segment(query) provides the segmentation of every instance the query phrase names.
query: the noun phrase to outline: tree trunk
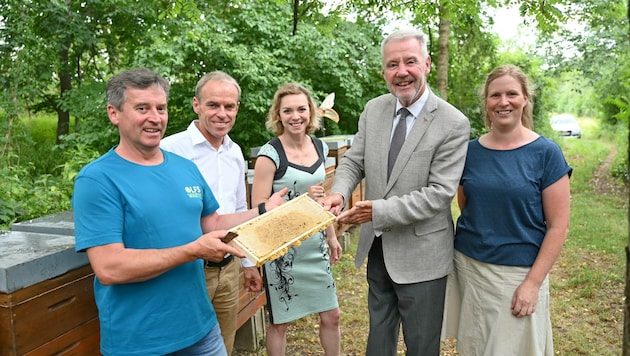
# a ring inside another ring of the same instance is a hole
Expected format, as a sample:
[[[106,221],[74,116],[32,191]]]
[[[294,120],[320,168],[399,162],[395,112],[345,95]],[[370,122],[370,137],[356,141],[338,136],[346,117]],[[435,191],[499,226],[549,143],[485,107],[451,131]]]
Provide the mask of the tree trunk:
[[[5,156],[9,157],[9,153],[12,151],[11,140],[13,124],[17,116],[14,114],[14,110],[9,110],[11,111],[7,111],[8,119],[7,127],[7,131],[5,134],[5,138],[3,146],[0,152],[0,157]],[[18,100],[16,95],[15,88],[11,92],[12,101],[16,108]]]
[[[630,246],[630,211],[628,217],[629,228],[628,235],[628,244],[625,249],[626,255],[626,281],[624,293],[625,297],[624,306],[624,318],[623,341],[623,356],[630,356]],[[630,120],[628,120],[629,124],[629,130],[628,139],[630,143]],[[629,12],[628,17],[630,21],[630,0],[629,1]],[[630,144],[627,148],[629,156],[630,154]],[[630,205],[630,192],[627,198]],[[627,163],[627,167],[630,171],[630,163]]]
[[[292,35],[295,36],[297,32],[297,28],[299,16],[299,0],[293,0],[293,22]]]
[[[630,356],[630,288],[629,284],[630,280],[630,251],[628,246],[630,246],[630,211],[628,217],[629,226],[628,237],[628,244],[626,247],[626,283],[624,293],[625,297],[624,306],[624,319],[623,342],[623,349],[622,356]],[[628,11],[627,15],[629,21],[630,19],[630,0],[628,0]],[[630,143],[630,120],[628,120],[629,130],[628,138]],[[630,158],[630,145],[628,145],[627,150]],[[630,160],[627,164],[627,168],[630,169]],[[630,205],[630,194],[629,192],[628,202]],[[630,28],[627,33],[630,35]]]
[[[65,93],[66,93],[72,89],[71,75],[69,71],[69,45],[59,51],[59,58],[62,68],[59,74],[60,80],[60,98],[63,98]],[[57,144],[61,143],[59,138],[63,135],[67,135],[69,132],[70,115],[69,111],[62,109],[58,102],[56,106],[58,118],[56,137]]]
[[[15,115],[11,114],[9,116],[7,132],[6,131],[4,143],[1,151],[0,152],[0,157],[5,156],[10,157],[9,153],[10,153],[12,149],[11,142],[11,136],[12,128],[14,121],[14,116]]]
[[[440,5],[439,10],[440,15],[439,24],[438,51],[437,71],[436,80],[437,90],[443,100],[448,100],[448,73],[449,51],[448,47],[450,30],[449,10],[444,5]]]

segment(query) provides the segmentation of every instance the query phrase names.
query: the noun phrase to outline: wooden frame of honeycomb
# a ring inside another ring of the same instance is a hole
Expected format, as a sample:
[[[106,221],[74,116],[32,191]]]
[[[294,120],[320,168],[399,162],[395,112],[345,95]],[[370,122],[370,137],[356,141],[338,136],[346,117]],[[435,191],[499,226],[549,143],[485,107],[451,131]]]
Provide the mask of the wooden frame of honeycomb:
[[[275,259],[286,253],[290,247],[299,245],[303,240],[324,229],[334,222],[335,216],[307,195],[303,194],[268,212],[237,226],[229,231],[238,234],[230,243],[241,249],[248,259],[249,259],[259,267],[268,261]]]

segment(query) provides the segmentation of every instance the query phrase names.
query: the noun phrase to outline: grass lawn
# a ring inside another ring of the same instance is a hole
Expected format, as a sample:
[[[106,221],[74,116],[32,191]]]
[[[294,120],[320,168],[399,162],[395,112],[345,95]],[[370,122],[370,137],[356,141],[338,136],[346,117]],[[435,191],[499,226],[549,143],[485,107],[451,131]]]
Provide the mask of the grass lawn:
[[[612,139],[603,139],[594,134],[593,122],[583,121],[584,139],[559,139],[568,162],[574,169],[571,181],[572,196],[571,227],[565,248],[550,274],[552,319],[556,355],[620,355],[622,346],[624,289],[625,281],[625,249],[628,237],[628,194],[626,189],[615,182],[609,175],[609,166],[618,150]],[[342,317],[342,355],[364,355],[368,325],[367,300],[367,283],[365,279],[365,265],[359,269],[355,268],[353,262],[358,230],[352,229],[348,233],[349,244],[340,263],[334,266]],[[309,316],[296,322],[289,328],[287,355],[323,355],[318,338],[318,316]],[[456,355],[453,345],[455,340],[445,340],[442,355]],[[257,352],[235,352],[234,355],[265,355],[264,347]],[[399,354],[404,355],[404,345],[400,343]]]

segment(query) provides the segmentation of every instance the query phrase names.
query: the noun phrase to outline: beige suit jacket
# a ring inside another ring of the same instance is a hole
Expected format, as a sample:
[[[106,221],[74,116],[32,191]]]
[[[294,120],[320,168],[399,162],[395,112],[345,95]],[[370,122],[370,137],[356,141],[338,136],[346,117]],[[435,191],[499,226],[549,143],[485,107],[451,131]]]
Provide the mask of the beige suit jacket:
[[[389,93],[368,101],[359,119],[358,130],[351,147],[339,162],[331,190],[349,197],[358,183],[365,177],[365,200],[371,200],[373,204],[372,221],[362,225],[355,261],[356,266],[360,267],[369,251],[375,236],[375,231],[382,231],[383,254],[387,271],[394,282],[402,284],[415,283],[444,277],[452,270],[454,229],[450,205],[455,195],[464,166],[470,131],[470,121],[457,109],[430,92],[428,100],[407,137],[394,166],[388,182],[387,177],[387,165],[390,135],[392,129],[397,99]]]

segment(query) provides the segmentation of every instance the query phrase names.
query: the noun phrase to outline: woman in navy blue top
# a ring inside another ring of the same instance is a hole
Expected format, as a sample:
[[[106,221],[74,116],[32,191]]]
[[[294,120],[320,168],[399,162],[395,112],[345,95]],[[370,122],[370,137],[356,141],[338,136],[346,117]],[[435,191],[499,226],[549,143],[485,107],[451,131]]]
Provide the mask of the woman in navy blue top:
[[[467,158],[458,193],[458,202],[461,212],[457,225],[455,241],[455,274],[461,300],[461,308],[457,339],[458,350],[463,355],[553,355],[553,346],[549,307],[548,273],[558,257],[568,235],[570,208],[569,178],[572,171],[557,144],[533,131],[533,95],[526,75],[512,64],[496,68],[488,75],[483,91],[485,122],[489,132],[469,142]]]

